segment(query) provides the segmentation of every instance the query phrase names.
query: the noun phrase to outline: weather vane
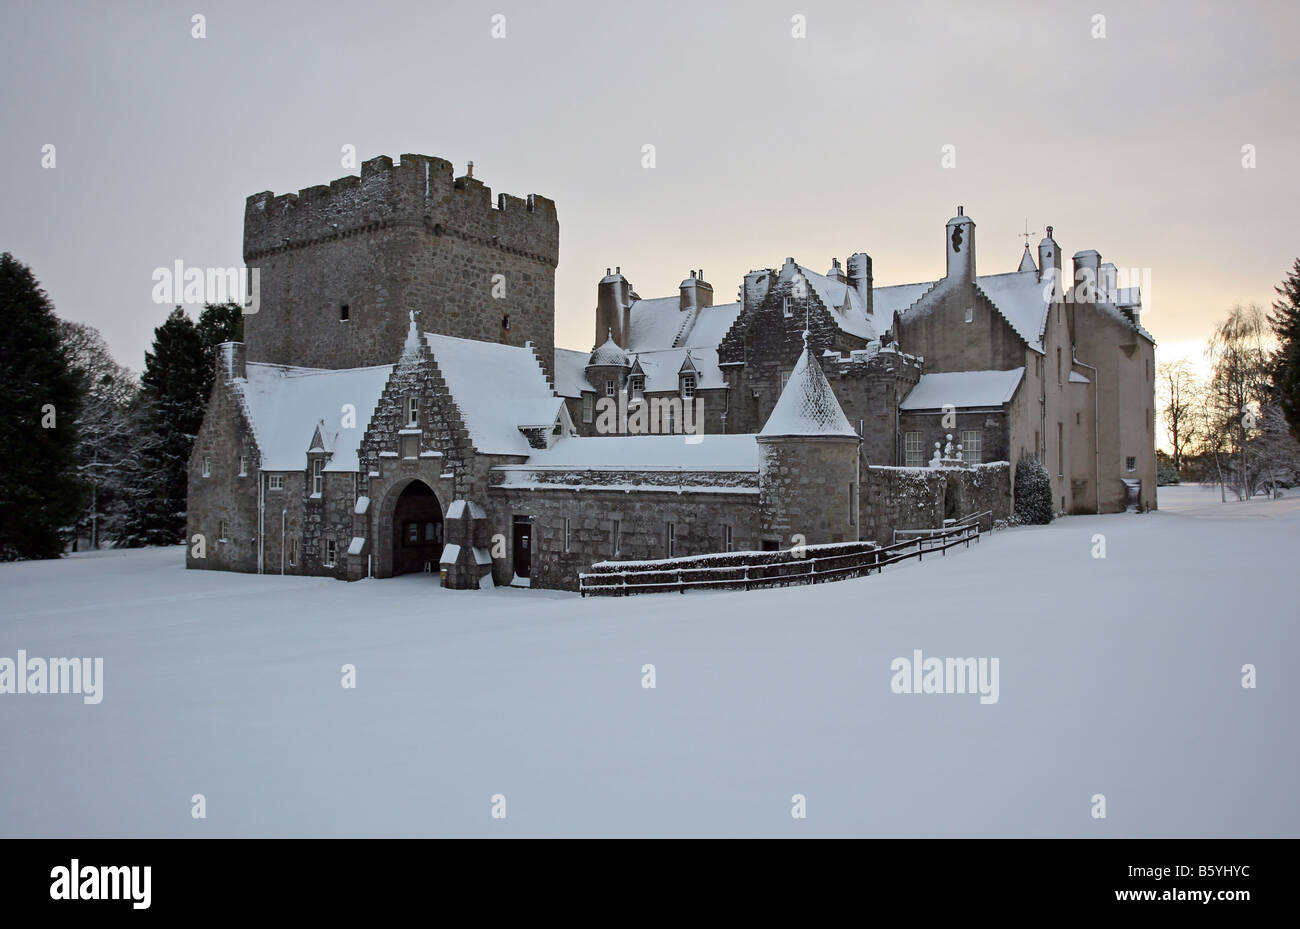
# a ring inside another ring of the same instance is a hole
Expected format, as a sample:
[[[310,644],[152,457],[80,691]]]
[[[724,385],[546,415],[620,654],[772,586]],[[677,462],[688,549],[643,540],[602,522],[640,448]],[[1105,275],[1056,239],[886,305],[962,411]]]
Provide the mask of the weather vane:
[[[1025,221],[1025,232],[1017,234],[1025,238],[1026,249],[1029,245],[1030,237],[1037,234],[1037,232],[1029,232],[1027,224],[1027,218]]]

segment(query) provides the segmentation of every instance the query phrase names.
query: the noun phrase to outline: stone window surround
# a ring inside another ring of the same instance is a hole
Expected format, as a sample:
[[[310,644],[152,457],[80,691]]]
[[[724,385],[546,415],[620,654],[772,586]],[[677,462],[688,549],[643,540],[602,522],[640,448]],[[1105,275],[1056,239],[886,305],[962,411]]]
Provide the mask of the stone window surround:
[[[284,475],[280,474],[268,474],[268,490],[277,491],[282,491],[284,488]]]
[[[963,460],[973,464],[982,463],[983,443],[983,430],[961,430],[960,434]]]

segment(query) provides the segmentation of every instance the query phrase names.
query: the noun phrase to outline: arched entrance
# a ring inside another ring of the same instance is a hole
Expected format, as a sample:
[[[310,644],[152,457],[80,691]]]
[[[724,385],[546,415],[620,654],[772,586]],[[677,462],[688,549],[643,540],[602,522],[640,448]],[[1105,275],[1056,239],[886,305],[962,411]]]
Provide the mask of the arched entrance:
[[[443,546],[443,520],[441,507],[432,489],[421,480],[413,480],[401,493],[395,503],[392,521],[392,575],[428,571],[437,575]]]

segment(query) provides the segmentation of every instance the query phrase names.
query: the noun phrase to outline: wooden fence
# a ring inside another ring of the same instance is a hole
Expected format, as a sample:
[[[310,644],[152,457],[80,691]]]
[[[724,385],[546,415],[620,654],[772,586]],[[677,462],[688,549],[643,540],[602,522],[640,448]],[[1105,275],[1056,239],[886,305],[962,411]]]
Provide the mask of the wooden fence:
[[[870,542],[834,543],[778,552],[744,552],[636,562],[603,562],[593,565],[590,572],[579,574],[579,592],[584,596],[624,596],[632,594],[676,591],[683,594],[687,589],[750,589],[843,580],[881,571],[884,567],[912,558],[923,560],[924,554],[945,553],[948,548],[980,540],[979,521],[930,532],[923,536],[882,547]]]

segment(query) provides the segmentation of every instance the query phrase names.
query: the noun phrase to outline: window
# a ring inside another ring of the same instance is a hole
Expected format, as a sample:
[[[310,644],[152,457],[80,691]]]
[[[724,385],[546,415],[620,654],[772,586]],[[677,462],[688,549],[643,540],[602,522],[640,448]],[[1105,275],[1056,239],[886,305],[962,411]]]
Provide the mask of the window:
[[[440,541],[440,524],[434,521],[426,521],[424,525],[424,541],[427,543],[435,543]]]
[[[419,441],[419,437],[412,435],[405,435],[401,437],[401,456],[406,459],[418,458]]]
[[[1056,347],[1057,373],[1058,386],[1062,384],[1063,380],[1062,359],[1061,347]]]
[[[564,537],[563,535],[564,543],[563,552],[570,552],[571,540],[571,518],[565,517],[563,523]]]
[[[611,379],[607,379],[605,382],[605,395],[608,397],[615,397],[617,393],[617,385],[615,381]]]
[[[1076,426],[1081,425],[1081,413],[1077,411],[1076,414]]]
[[[223,542],[227,541],[227,524],[225,520],[219,521],[218,540]]]
[[[276,474],[268,476],[268,490],[279,491],[283,490],[284,484],[284,475]]]
[[[239,458],[239,465],[238,476],[247,476],[247,457],[242,455]]]
[[[667,557],[671,558],[675,556],[676,539],[675,530],[675,525],[672,521],[667,524]]]
[[[318,458],[312,461],[312,496],[321,496],[323,491],[323,460]]]
[[[1128,456],[1126,459],[1126,471],[1132,472],[1136,470],[1136,458],[1133,456]]]
[[[967,323],[973,322],[973,306],[968,306],[965,311],[964,321]]]
[[[339,317],[340,321],[348,321],[350,318],[350,308],[348,304],[341,304],[339,308]]]
[[[419,398],[413,396],[407,398],[407,425],[414,426],[418,425],[419,415]]]
[[[594,394],[589,392],[584,392],[582,399],[582,420],[585,424],[593,422],[594,406]]]
[[[1035,377],[1041,377],[1041,356],[1035,354]]]
[[[1151,423],[1152,419],[1151,414],[1151,409],[1146,407],[1145,416],[1146,426],[1148,434],[1151,430]]]
[[[324,566],[335,566],[337,555],[337,542],[332,539],[325,540]]]
[[[691,399],[695,397],[696,381],[696,377],[692,374],[682,375],[681,382],[681,394],[684,399]]]
[[[1058,421],[1057,463],[1058,465],[1058,477],[1063,476],[1063,424]]]
[[[297,564],[298,546],[298,540],[295,538],[289,540],[288,559],[288,563],[291,567]]]
[[[962,459],[971,464],[977,464],[982,463],[982,430],[961,430]]]
[[[645,387],[645,380],[643,376],[632,376],[629,381],[629,389],[632,395],[632,400],[642,400]]]
[[[202,477],[210,477],[211,475],[210,458],[206,456],[202,459]]]
[[[783,370],[780,374],[780,383],[782,392],[787,385],[790,375],[793,372]]]
[[[921,440],[921,434],[918,430],[904,433],[904,467],[921,467],[924,463]]]
[[[793,312],[791,301],[789,296],[784,296],[783,299],[782,309],[783,309],[783,318],[792,318]]]
[[[612,556],[619,556],[621,549],[621,522],[615,519],[612,524]]]
[[[404,537],[407,545],[414,546],[419,544],[420,540],[420,523],[412,521],[405,524]]]
[[[723,551],[730,552],[734,550],[733,526],[729,525],[723,525],[724,546]]]
[[[848,485],[848,526],[856,526],[857,506],[857,484],[851,481]]]

